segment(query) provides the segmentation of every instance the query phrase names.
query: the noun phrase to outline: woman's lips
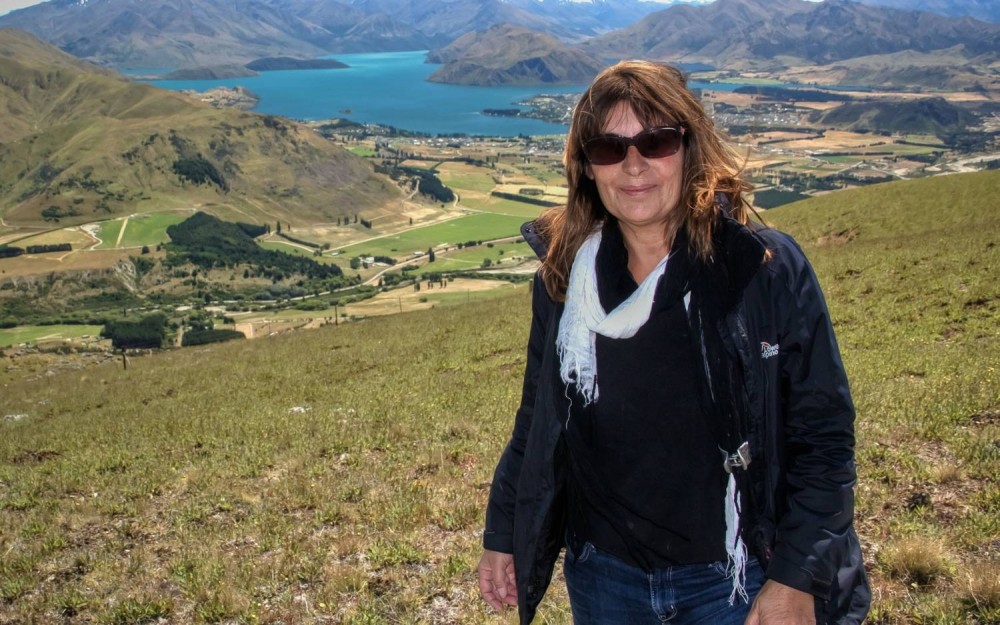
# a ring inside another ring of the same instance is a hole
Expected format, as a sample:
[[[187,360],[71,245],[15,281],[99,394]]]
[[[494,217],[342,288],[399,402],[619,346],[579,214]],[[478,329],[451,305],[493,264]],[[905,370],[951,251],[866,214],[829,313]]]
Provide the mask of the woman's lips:
[[[620,188],[622,193],[626,195],[633,196],[640,195],[649,191],[654,188],[655,185],[642,185],[638,186],[626,186]]]

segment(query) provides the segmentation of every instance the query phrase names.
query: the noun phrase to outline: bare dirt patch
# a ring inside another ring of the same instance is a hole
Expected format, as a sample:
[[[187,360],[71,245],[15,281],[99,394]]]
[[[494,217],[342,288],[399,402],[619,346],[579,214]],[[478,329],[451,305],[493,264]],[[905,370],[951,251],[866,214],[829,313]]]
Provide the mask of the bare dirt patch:
[[[132,255],[136,255],[137,250],[88,250],[65,253],[52,253],[33,255],[25,255],[0,260],[0,269],[8,275],[28,276],[60,271],[108,269],[118,262]]]
[[[860,232],[857,228],[851,228],[834,233],[832,233],[819,237],[815,243],[819,246],[827,246],[842,245],[847,243],[856,238]]]

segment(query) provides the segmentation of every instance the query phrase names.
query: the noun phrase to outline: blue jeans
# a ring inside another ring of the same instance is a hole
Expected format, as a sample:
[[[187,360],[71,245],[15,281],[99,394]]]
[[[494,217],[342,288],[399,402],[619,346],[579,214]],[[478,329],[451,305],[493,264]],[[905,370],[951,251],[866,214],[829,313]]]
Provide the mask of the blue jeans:
[[[575,625],[633,625],[670,623],[674,625],[743,625],[753,600],[765,581],[763,571],[756,559],[751,557],[746,566],[746,589],[749,599],[747,604],[738,595],[733,605],[728,605],[733,581],[726,576],[726,562],[667,567],[648,573],[596,548],[588,541],[576,555],[567,547],[564,571]]]

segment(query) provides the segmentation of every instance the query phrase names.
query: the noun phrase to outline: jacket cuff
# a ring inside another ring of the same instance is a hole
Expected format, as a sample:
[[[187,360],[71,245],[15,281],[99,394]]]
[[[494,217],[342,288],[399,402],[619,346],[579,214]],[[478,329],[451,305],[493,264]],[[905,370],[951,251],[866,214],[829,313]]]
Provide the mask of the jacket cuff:
[[[513,542],[511,534],[503,534],[492,532],[485,532],[483,536],[483,547],[487,550],[511,554],[513,553]]]
[[[829,582],[815,578],[809,571],[775,555],[768,563],[765,574],[767,578],[801,591],[809,593],[820,599],[829,600],[832,592],[832,588]]]

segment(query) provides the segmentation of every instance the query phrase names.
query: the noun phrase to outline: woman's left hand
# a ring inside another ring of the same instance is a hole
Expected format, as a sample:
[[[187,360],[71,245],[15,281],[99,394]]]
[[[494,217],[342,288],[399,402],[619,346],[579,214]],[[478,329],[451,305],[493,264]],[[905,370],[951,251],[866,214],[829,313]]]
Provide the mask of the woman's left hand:
[[[815,610],[814,597],[810,594],[772,580],[767,580],[758,594],[745,621],[745,625],[815,625]]]

